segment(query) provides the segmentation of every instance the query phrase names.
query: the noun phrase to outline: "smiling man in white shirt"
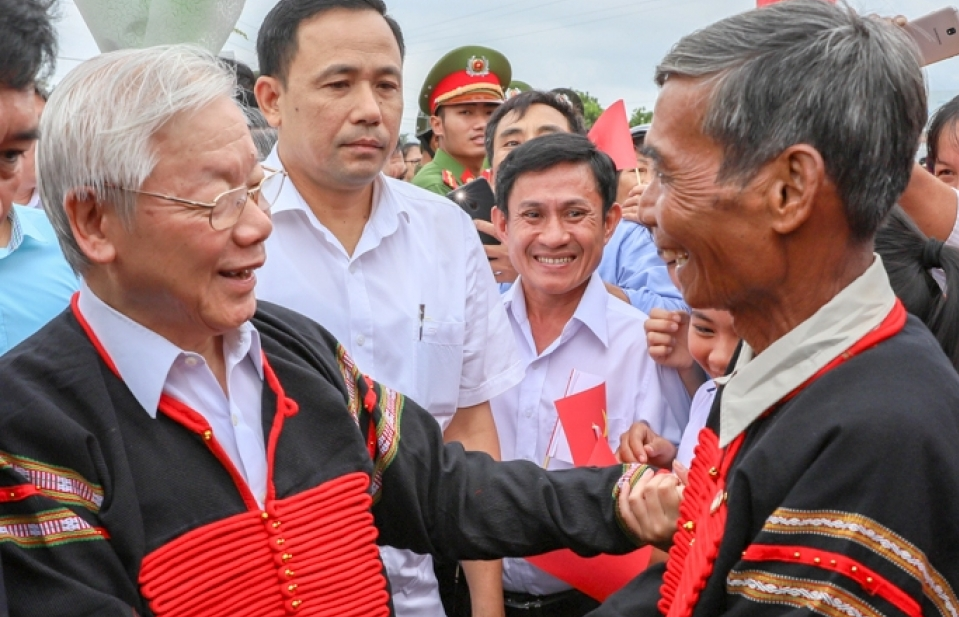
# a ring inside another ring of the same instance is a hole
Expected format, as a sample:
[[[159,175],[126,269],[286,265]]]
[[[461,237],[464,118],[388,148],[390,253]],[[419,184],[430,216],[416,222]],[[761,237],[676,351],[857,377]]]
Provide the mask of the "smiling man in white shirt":
[[[257,42],[261,77],[255,89],[261,110],[279,133],[278,145],[264,163],[289,175],[279,194],[272,195],[274,232],[266,245],[270,257],[261,273],[257,296],[301,312],[328,328],[369,375],[420,402],[441,423],[447,439],[498,456],[499,448],[488,400],[518,382],[522,375],[498,293],[475,228],[468,217],[452,202],[380,173],[396,144],[402,112],[403,41],[398,24],[386,15],[383,2],[351,0],[282,0],[265,19]],[[429,557],[384,550],[398,615],[443,615]],[[491,589],[475,594],[478,603],[491,596],[490,606],[502,607],[498,597],[499,572],[495,564],[479,564]],[[468,570],[471,587],[479,580]]]
[[[554,401],[565,396],[573,371],[598,377],[605,382],[607,433],[612,448],[634,422],[643,422],[677,445],[688,418],[689,400],[676,370],[656,365],[647,353],[642,312],[610,295],[596,270],[602,258],[604,248],[622,214],[616,202],[616,171],[612,161],[584,136],[560,132],[530,140],[514,149],[496,170],[499,205],[492,216],[496,228],[520,277],[503,298],[526,371],[523,382],[491,400],[504,460],[524,459],[555,470],[574,466],[567,449],[555,442],[568,439],[557,429],[559,420]],[[558,617],[578,617],[599,604],[526,560],[508,559],[503,561],[507,615],[549,614]]]

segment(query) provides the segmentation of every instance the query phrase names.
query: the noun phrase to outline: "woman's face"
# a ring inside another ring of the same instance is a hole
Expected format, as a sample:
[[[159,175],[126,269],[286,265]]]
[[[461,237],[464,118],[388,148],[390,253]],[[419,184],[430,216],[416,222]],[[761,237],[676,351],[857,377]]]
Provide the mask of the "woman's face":
[[[959,188],[959,122],[954,122],[944,128],[939,137],[937,145],[937,155],[934,166],[933,173],[941,181],[954,188]]]

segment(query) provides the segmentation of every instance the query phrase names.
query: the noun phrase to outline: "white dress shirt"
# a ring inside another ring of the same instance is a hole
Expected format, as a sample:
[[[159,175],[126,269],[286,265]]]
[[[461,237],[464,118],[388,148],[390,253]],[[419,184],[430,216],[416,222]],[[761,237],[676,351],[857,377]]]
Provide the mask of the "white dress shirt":
[[[503,297],[511,325],[526,370],[523,382],[491,400],[503,460],[527,459],[543,467],[550,450],[549,470],[574,467],[570,457],[559,454],[568,448],[549,449],[558,418],[554,401],[565,396],[572,370],[604,378],[606,386],[608,440],[614,452],[618,447],[620,437],[634,422],[646,421],[654,431],[677,444],[688,419],[689,397],[676,371],[657,365],[648,355],[644,328],[645,314],[608,293],[599,275],[594,273],[576,310],[558,338],[541,353],[537,353],[528,318],[521,276]],[[520,559],[505,559],[504,564],[504,588],[510,591],[546,595],[570,589],[567,584]],[[555,439],[566,440],[559,431]]]
[[[238,329],[223,336],[223,348],[226,371],[227,393],[223,391],[203,357],[199,354],[182,350],[165,338],[110,307],[100,299],[83,282],[79,294],[79,309],[112,361],[132,394],[151,418],[156,418],[162,392],[189,406],[208,421],[215,438],[223,448],[261,506],[265,503],[267,480],[267,461],[261,417],[261,399],[263,383],[263,367],[259,334],[250,322],[243,323]]]
[[[267,241],[267,264],[258,273],[257,297],[297,310],[325,327],[342,343],[363,373],[419,402],[445,429],[457,408],[481,404],[519,382],[523,374],[497,288],[477,232],[470,218],[452,201],[380,173],[374,182],[371,214],[352,256],[318,219],[288,177],[272,203],[273,233]],[[443,616],[430,557],[384,547],[380,550],[389,575],[398,617]],[[276,169],[284,168],[275,148],[263,165]]]
[[[725,447],[775,403],[801,385],[881,323],[888,316],[896,300],[880,257],[877,253],[866,271],[808,318],[756,356],[745,340],[732,373],[714,380],[724,386],[720,406],[720,447]]]

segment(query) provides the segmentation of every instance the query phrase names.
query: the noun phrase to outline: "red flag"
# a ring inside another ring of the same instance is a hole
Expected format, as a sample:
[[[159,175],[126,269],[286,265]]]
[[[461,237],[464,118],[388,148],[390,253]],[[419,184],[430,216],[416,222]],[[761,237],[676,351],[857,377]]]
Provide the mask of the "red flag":
[[[586,594],[600,601],[621,588],[648,566],[652,551],[652,547],[645,547],[628,554],[617,556],[605,555],[589,558],[581,557],[568,550],[560,550],[529,558],[530,562],[550,574],[564,581]],[[605,382],[597,386],[555,401],[555,405],[567,439],[574,464],[578,466],[605,466],[618,464],[608,442],[607,431]]]
[[[588,134],[589,139],[602,151],[612,158],[618,170],[637,168],[637,160],[631,137],[624,101],[620,99],[608,107],[594,123]]]

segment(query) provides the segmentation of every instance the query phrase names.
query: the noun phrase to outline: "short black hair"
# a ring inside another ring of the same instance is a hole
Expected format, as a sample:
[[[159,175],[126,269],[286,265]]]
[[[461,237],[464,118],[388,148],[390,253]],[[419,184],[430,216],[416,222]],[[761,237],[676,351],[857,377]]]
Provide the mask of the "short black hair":
[[[258,61],[261,74],[277,78],[285,86],[290,66],[298,50],[298,30],[301,23],[322,13],[334,9],[344,9],[357,11],[372,10],[383,16],[394,35],[400,51],[401,57],[405,57],[405,45],[401,29],[398,23],[386,13],[386,4],[381,0],[280,0],[268,14],[261,25],[256,44]]]
[[[944,132],[948,130],[948,136],[958,148],[959,142],[955,134],[955,130],[959,116],[959,95],[946,103],[932,115],[927,134],[927,155],[925,165],[930,172],[934,173],[935,164],[939,155],[939,141]]]
[[[611,158],[600,150],[584,136],[573,133],[556,133],[536,138],[523,143],[508,154],[496,172],[496,187],[497,205],[503,212],[508,214],[508,202],[513,188],[519,177],[526,173],[543,171],[565,163],[580,163],[589,165],[596,182],[597,190],[601,198],[604,216],[615,202],[617,186],[616,168]]]
[[[519,119],[523,118],[531,106],[539,104],[549,106],[562,113],[567,120],[571,133],[586,135],[585,121],[583,117],[568,100],[554,93],[537,90],[531,90],[519,94],[503,102],[494,112],[488,121],[485,134],[484,143],[488,160],[492,162],[494,151],[494,139],[498,125],[507,114],[515,111]]]
[[[55,0],[0,0],[0,87],[21,90],[27,89],[52,73],[57,55],[57,44],[56,31],[52,23]]]
[[[435,152],[432,146],[432,141],[434,134],[432,130],[428,130],[418,136],[421,152],[428,154],[430,158],[435,157]]]

